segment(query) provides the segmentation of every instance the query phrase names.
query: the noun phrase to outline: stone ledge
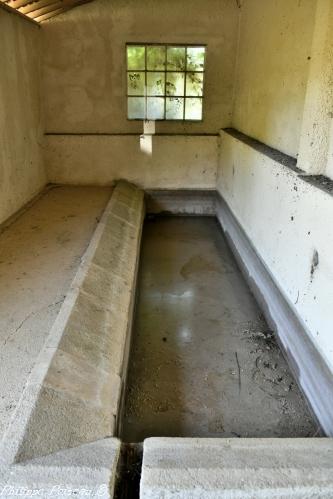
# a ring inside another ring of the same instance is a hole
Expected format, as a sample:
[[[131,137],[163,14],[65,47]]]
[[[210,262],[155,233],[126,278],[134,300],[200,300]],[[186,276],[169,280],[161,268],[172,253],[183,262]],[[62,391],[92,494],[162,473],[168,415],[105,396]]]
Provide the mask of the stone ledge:
[[[237,139],[250,147],[255,150],[275,161],[297,173],[304,173],[301,169],[297,167],[297,159],[294,158],[255,139],[233,128],[226,128],[222,130],[222,131],[236,139]]]
[[[146,206],[147,214],[169,215],[206,216],[215,216],[216,210],[215,204],[216,198],[216,191],[211,189],[161,189],[149,190],[149,189],[145,191],[146,195]]]
[[[314,175],[306,173],[296,165],[299,163],[296,159],[255,139],[233,128],[226,128],[221,130],[220,136],[223,132],[227,134],[260,153],[288,168],[297,174],[299,178],[313,186],[332,196],[333,196],[333,180],[321,174]]]
[[[327,498],[332,496],[333,486],[333,440],[326,438],[297,439],[255,438],[239,439],[151,438],[144,441],[142,475],[139,495],[143,499],[171,498],[194,499],[208,498],[221,499],[242,498],[261,499],[286,497],[303,498],[315,497]]]
[[[121,181],[117,185],[93,237],[74,280],[35,367],[29,378],[10,425],[0,445],[0,463],[7,465],[18,463],[114,435],[115,431],[126,364],[125,354],[127,339],[130,333],[130,325],[135,293],[135,283],[144,213],[144,192],[132,185]]]
[[[318,188],[332,196],[333,196],[333,180],[323,175],[312,175],[306,174],[308,175],[300,175],[300,178],[312,185]]]
[[[0,496],[9,499],[20,497],[51,497],[57,499],[61,499],[65,497],[88,498],[112,498],[116,479],[116,472],[120,453],[121,443],[117,438],[108,438],[69,449],[19,464],[15,464],[8,467],[4,466],[0,467]]]

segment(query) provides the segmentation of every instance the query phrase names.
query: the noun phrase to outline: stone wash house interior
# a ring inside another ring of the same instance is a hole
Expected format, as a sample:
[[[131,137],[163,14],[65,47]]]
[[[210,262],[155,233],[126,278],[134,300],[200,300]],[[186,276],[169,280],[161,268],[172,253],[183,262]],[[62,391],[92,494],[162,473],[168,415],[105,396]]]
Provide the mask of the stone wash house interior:
[[[197,499],[333,498],[333,0],[0,0],[0,497]]]

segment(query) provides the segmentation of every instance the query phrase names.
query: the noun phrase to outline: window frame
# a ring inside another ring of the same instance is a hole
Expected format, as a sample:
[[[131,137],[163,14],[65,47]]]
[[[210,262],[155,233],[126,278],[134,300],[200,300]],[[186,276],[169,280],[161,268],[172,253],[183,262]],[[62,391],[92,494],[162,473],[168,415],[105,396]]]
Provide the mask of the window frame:
[[[207,44],[203,43],[197,43],[193,44],[185,43],[173,43],[151,42],[144,42],[125,42],[125,61],[126,93],[126,115],[127,121],[135,121],[142,122],[147,121],[193,123],[202,123],[204,119],[205,83],[206,79]],[[165,117],[153,120],[146,118],[129,118],[128,113],[128,99],[131,97],[140,97],[145,99],[145,106],[147,101],[147,95],[128,95],[128,73],[135,72],[145,72],[145,89],[147,86],[147,73],[152,73],[157,72],[164,73],[165,77],[164,91],[163,95],[152,95],[148,97],[164,97],[164,116],[166,116],[166,107],[167,97],[183,98],[184,100],[183,118],[171,119]],[[202,106],[201,119],[185,119],[186,106],[185,104],[186,94],[186,77],[188,73],[197,73],[203,75],[202,92],[202,96],[188,96],[188,98],[198,99],[202,99]],[[162,46],[166,48],[165,53],[165,66],[164,70],[147,70],[147,46]],[[185,48],[185,67],[184,71],[167,71],[167,47],[172,47]],[[128,69],[127,46],[145,46],[145,70],[138,70]],[[184,96],[168,96],[166,93],[166,76],[168,72],[179,73],[184,74]],[[187,71],[187,48],[197,48],[205,47],[203,71]]]

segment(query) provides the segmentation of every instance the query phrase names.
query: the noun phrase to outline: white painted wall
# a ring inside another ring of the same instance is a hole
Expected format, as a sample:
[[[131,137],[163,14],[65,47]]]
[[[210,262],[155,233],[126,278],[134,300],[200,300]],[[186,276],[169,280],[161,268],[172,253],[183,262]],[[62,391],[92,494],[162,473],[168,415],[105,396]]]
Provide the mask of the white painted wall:
[[[46,179],[43,164],[41,149],[43,129],[41,111],[40,75],[40,31],[38,27],[16,15],[11,14],[0,8],[0,223],[4,221],[31,199],[45,185]]]
[[[217,182],[217,188],[226,201],[284,295],[301,320],[323,356],[333,370],[333,337],[332,333],[333,315],[333,261],[332,257],[333,239],[333,197],[304,181],[294,172],[225,133],[221,131],[221,148],[220,165]],[[318,266],[311,275],[312,258],[316,250],[319,256]]]
[[[332,257],[333,237],[333,197],[304,181],[294,172],[222,131],[217,182],[217,188],[226,201],[283,294],[287,299],[328,364],[333,370],[333,261]],[[327,44],[327,25],[323,27],[321,45],[314,37],[316,24],[318,37],[318,15],[323,16],[324,7],[331,13],[330,0],[302,0],[298,1],[282,0],[242,0],[240,32],[237,60],[234,108],[232,126],[242,132],[294,157],[298,154],[302,124],[310,122],[313,117],[307,114],[314,104],[304,108],[310,63],[311,73],[310,90],[321,84],[321,77],[324,71],[318,61],[313,62],[311,58]],[[311,275],[312,257],[317,250],[320,262]],[[315,68],[321,68],[316,79]]]
[[[316,7],[316,0],[242,0],[239,47],[237,64],[233,120],[233,126],[244,133],[259,140],[268,145],[294,157],[297,157],[303,114],[303,109],[310,61],[313,29]]]
[[[316,5],[314,29],[312,44],[310,65],[306,93],[300,142],[299,158],[299,167],[310,174],[323,174],[333,179],[333,158],[332,154],[333,146],[332,130],[333,126],[333,6],[332,0],[316,0]]]
[[[48,174],[51,181],[57,183],[107,185],[120,178],[124,178],[144,188],[201,188],[214,189],[216,185],[218,136],[155,136],[151,137],[151,155],[144,152],[140,145],[140,136],[135,135],[113,136],[94,135],[86,136],[74,136],[58,135],[45,137],[45,161],[48,166]],[[146,137],[147,142],[150,137]]]
[[[235,0],[210,0],[208,4],[201,0],[146,0],[142,2],[135,0],[94,0],[93,2],[79,7],[54,18],[43,24],[44,82],[46,132],[63,133],[115,133],[142,132],[142,123],[127,120],[126,86],[126,60],[125,43],[130,42],[198,43],[207,44],[207,68],[205,82],[204,119],[202,123],[163,122],[157,124],[156,132],[179,133],[218,133],[219,128],[229,126],[231,117],[234,69],[237,39],[239,10]]]
[[[46,136],[45,156],[49,182],[107,184],[118,178],[125,178],[147,188],[214,188],[217,169],[217,137],[193,135],[198,134],[218,134],[219,127],[230,126],[239,14],[235,0],[211,0],[207,10],[207,4],[201,0],[190,0],[183,2],[176,0],[148,0],[143,3],[135,0],[96,0],[57,17],[43,24],[44,63],[44,84],[46,132],[58,134]],[[153,148],[151,157],[139,149],[140,136],[123,135],[143,132],[143,123],[127,120],[126,84],[126,57],[125,46],[127,42],[200,43],[207,44],[204,107],[204,120],[200,123],[156,122],[156,133],[167,133],[179,136],[156,136],[152,138]],[[78,137],[74,134],[86,134]]]

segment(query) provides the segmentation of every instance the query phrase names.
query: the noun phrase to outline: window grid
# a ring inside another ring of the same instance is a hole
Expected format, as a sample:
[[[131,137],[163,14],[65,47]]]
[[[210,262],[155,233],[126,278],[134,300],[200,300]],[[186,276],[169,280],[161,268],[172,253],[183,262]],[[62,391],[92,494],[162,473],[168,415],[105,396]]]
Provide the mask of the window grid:
[[[148,110],[148,98],[164,98],[164,117],[154,119],[157,121],[191,121],[200,122],[203,118],[203,105],[204,93],[205,73],[206,51],[206,46],[202,44],[193,45],[146,43],[127,43],[126,48],[127,84],[127,89],[128,91],[128,74],[134,72],[141,73],[145,73],[145,79],[144,94],[130,94],[127,92],[127,103],[129,98],[144,98],[144,112],[145,118],[127,118],[132,121],[142,121],[147,118]],[[165,47],[165,52],[164,69],[147,69],[147,48],[159,46]],[[185,49],[185,66],[184,70],[173,70],[167,69],[168,59],[167,61],[168,51],[167,52],[168,47],[183,48]],[[128,62],[127,47],[131,46],[140,47],[144,48],[145,69],[128,69]],[[193,48],[204,48],[204,52],[203,67],[202,71],[188,70],[187,53],[188,47]],[[184,74],[184,82],[183,95],[168,95],[166,86],[167,84],[167,76],[169,73]],[[148,94],[147,77],[147,73],[158,73],[164,73],[164,94]],[[186,90],[187,74],[197,74],[202,75],[202,93],[200,96],[188,95]],[[167,118],[166,107],[168,98],[179,99],[183,99],[183,115],[182,119]],[[186,105],[187,99],[197,99],[201,101],[201,119],[192,119],[186,118]]]

